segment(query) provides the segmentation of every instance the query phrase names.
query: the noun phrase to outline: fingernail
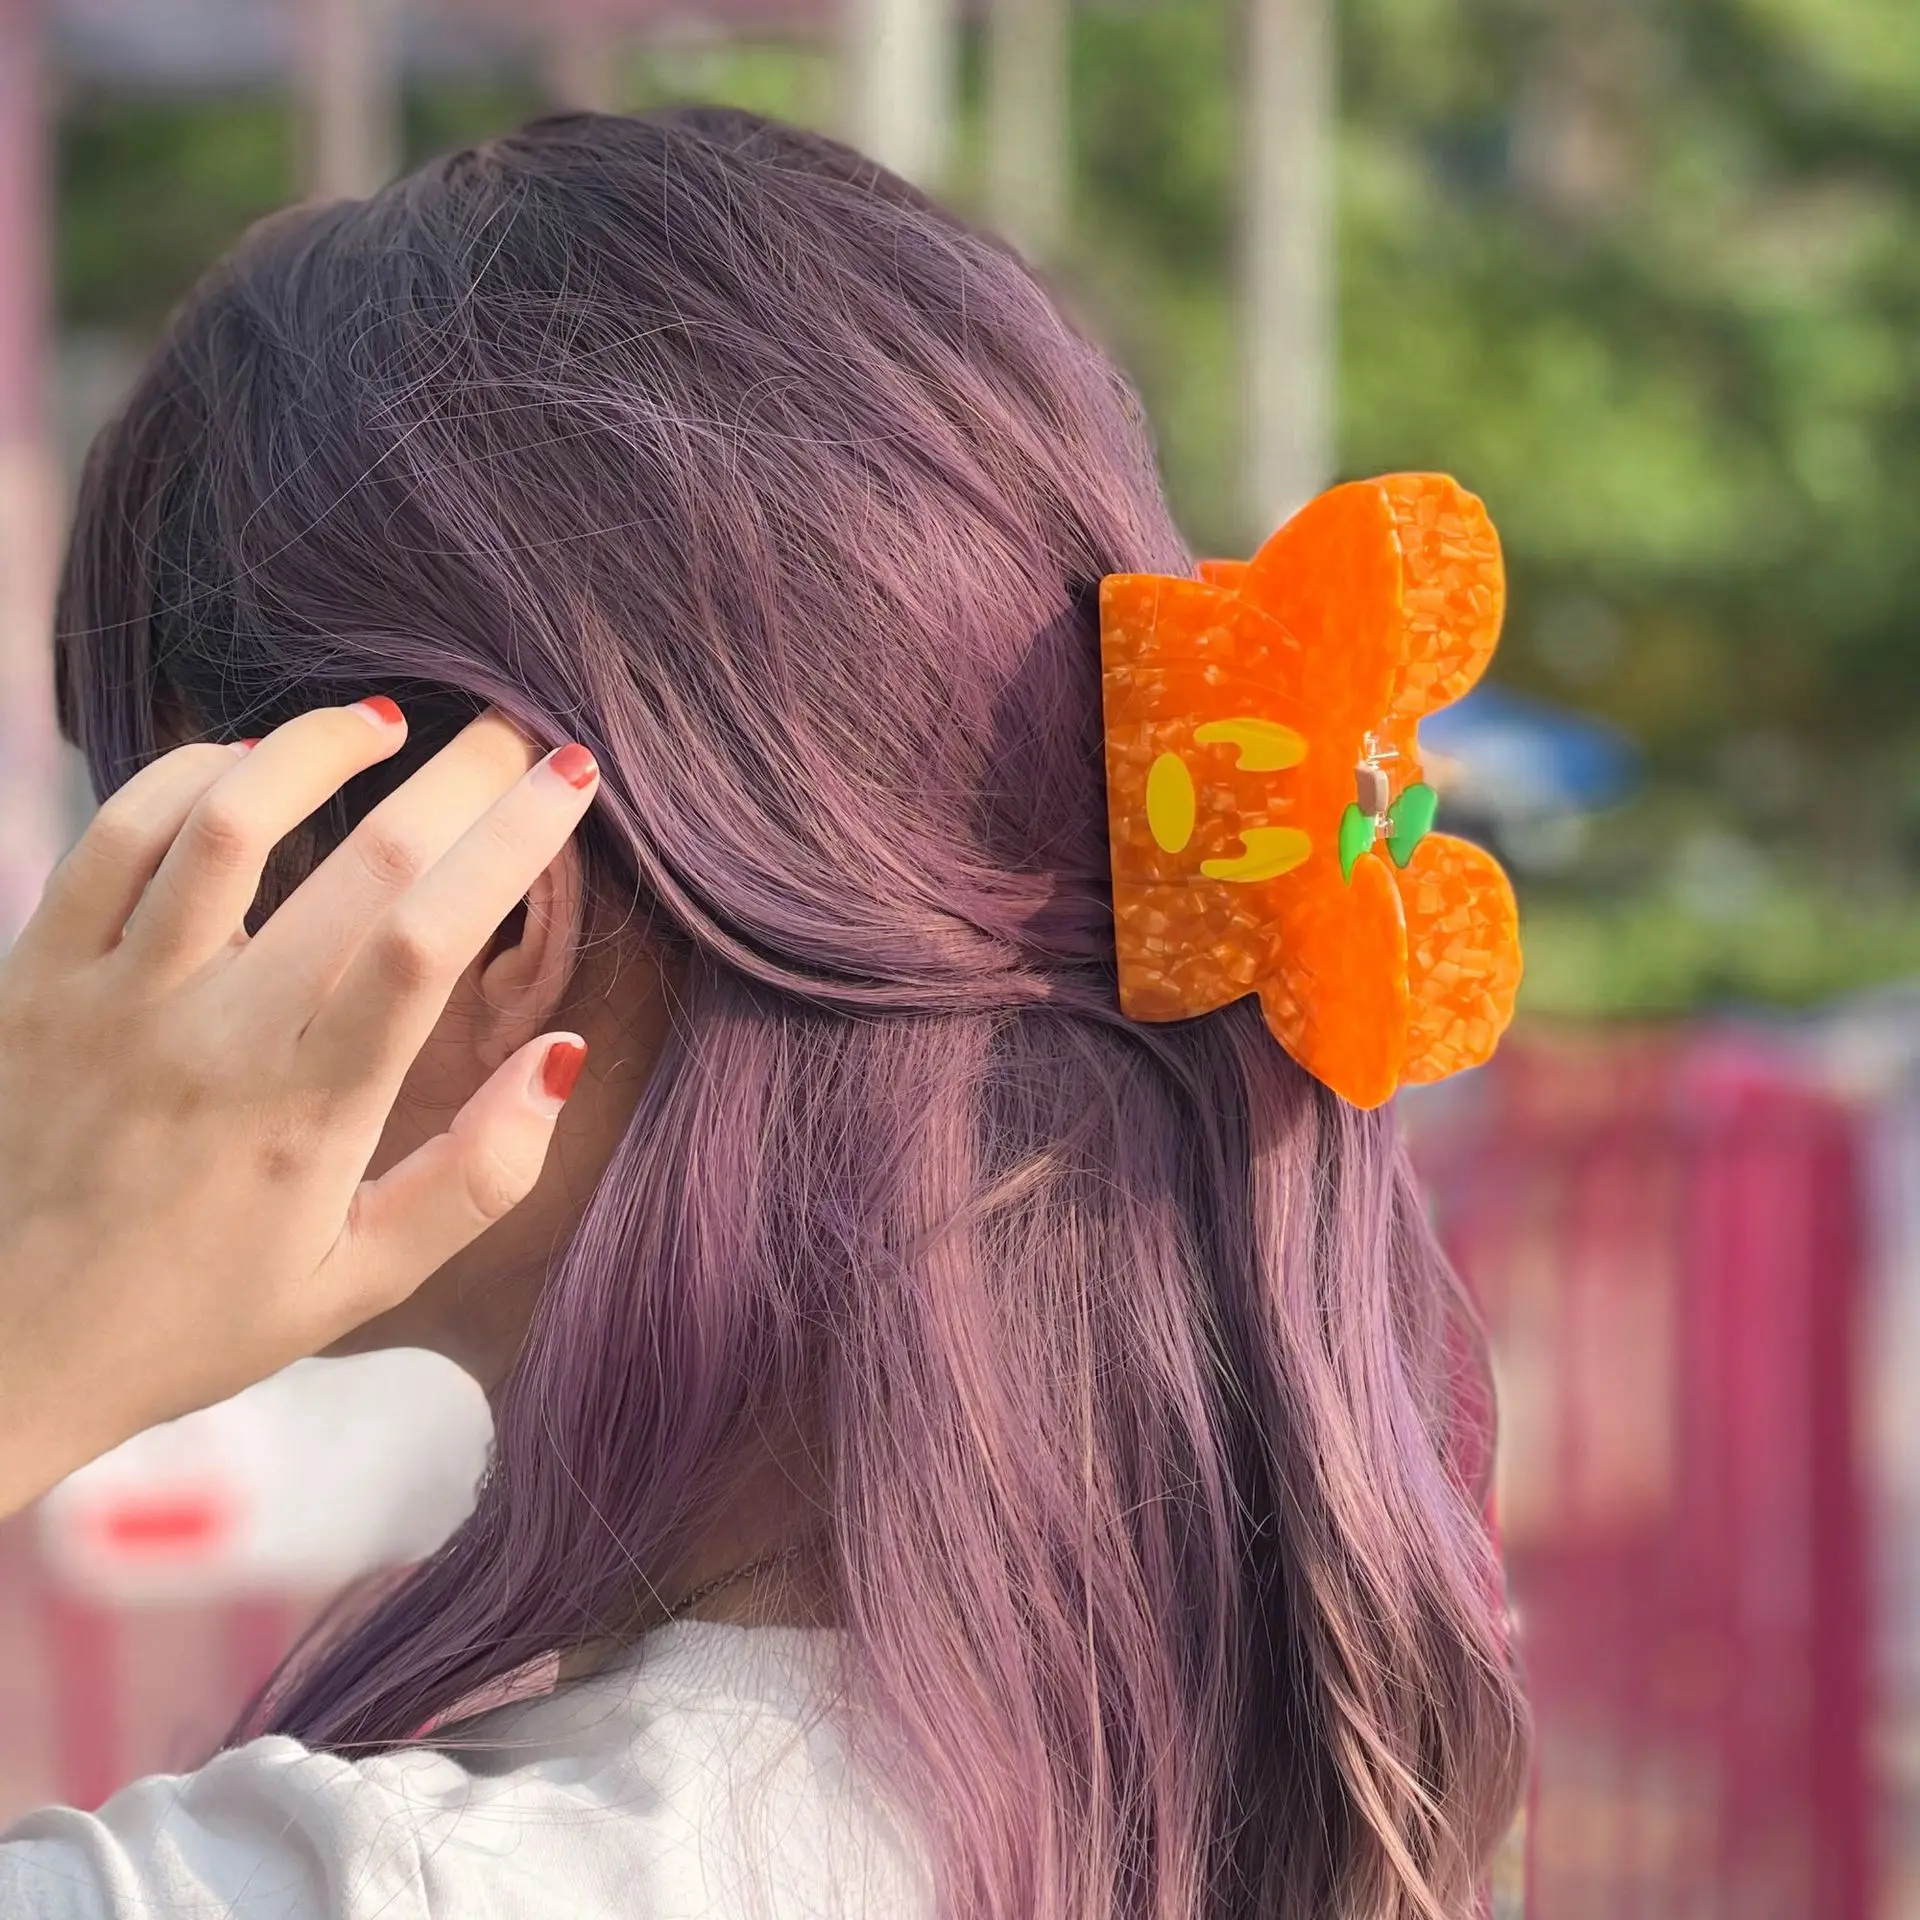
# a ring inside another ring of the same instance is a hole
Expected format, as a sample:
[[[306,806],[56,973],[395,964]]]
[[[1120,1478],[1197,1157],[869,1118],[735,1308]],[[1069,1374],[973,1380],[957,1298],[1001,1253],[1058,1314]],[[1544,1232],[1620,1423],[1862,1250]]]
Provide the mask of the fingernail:
[[[261,739],[257,738],[246,739],[232,744],[236,752],[243,755],[259,745]]]
[[[551,1044],[543,1057],[538,1076],[539,1092],[557,1107],[564,1105],[576,1086],[587,1052],[584,1042],[574,1039],[562,1039]]]
[[[557,749],[547,757],[546,766],[574,788],[583,790],[597,779],[599,770],[592,754],[586,747],[577,743],[570,743]]]
[[[377,727],[384,729],[402,725],[403,716],[397,704],[389,697],[382,695],[375,695],[354,703],[353,710],[360,713]]]

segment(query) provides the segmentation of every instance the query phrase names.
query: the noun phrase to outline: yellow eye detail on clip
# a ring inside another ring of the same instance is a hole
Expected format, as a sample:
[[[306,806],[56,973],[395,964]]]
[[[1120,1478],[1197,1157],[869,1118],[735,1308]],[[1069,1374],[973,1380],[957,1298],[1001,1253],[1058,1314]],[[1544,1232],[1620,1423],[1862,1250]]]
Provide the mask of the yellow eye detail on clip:
[[[1270,720],[1247,717],[1200,723],[1192,732],[1197,745],[1228,744],[1238,748],[1238,767],[1251,772],[1277,772],[1296,766],[1306,757],[1307,740],[1294,729]]]

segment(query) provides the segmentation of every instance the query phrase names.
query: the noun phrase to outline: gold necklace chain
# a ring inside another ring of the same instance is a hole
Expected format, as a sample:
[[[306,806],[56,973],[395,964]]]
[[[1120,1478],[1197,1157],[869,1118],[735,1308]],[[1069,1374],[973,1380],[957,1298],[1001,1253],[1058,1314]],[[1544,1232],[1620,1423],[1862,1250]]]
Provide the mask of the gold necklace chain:
[[[763,1555],[697,1587],[680,1599],[665,1615],[668,1622],[677,1619],[701,1601],[734,1584],[796,1557],[812,1543],[803,1540]]]

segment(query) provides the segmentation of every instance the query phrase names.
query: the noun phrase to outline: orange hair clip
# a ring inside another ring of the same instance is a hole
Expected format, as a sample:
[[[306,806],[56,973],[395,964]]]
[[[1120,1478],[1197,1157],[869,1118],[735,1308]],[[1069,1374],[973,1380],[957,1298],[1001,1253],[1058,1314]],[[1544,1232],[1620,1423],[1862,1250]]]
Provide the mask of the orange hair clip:
[[[1378,1107],[1403,1083],[1432,1081],[1486,1060],[1511,1017],[1521,971],[1516,904],[1506,874],[1485,850],[1431,830],[1437,797],[1424,780],[1416,729],[1421,717],[1459,698],[1479,678],[1497,642],[1506,592],[1499,540],[1481,502],[1444,475],[1402,474],[1335,487],[1303,508],[1246,563],[1202,562],[1198,578],[1114,574],[1100,589],[1106,757],[1121,1008],[1131,1019],[1183,1020],[1257,993],[1269,1028],[1299,1063],[1356,1107]]]

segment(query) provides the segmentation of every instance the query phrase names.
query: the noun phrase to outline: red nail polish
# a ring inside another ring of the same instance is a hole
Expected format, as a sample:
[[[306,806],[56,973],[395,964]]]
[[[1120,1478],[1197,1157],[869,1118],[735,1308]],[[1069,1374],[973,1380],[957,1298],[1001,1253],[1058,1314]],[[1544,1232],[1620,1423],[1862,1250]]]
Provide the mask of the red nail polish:
[[[598,777],[597,763],[589,750],[579,743],[570,743],[557,749],[549,756],[548,763],[550,769],[577,789],[584,789]]]
[[[256,737],[242,740],[236,744],[243,750],[250,750],[260,744],[260,738]]]
[[[541,1071],[542,1090],[550,1099],[564,1103],[573,1092],[586,1058],[587,1049],[584,1044],[570,1039],[552,1043],[545,1056]]]
[[[374,695],[355,703],[357,707],[366,713],[380,725],[391,727],[401,725],[403,716],[397,704],[389,697],[382,695]]]

